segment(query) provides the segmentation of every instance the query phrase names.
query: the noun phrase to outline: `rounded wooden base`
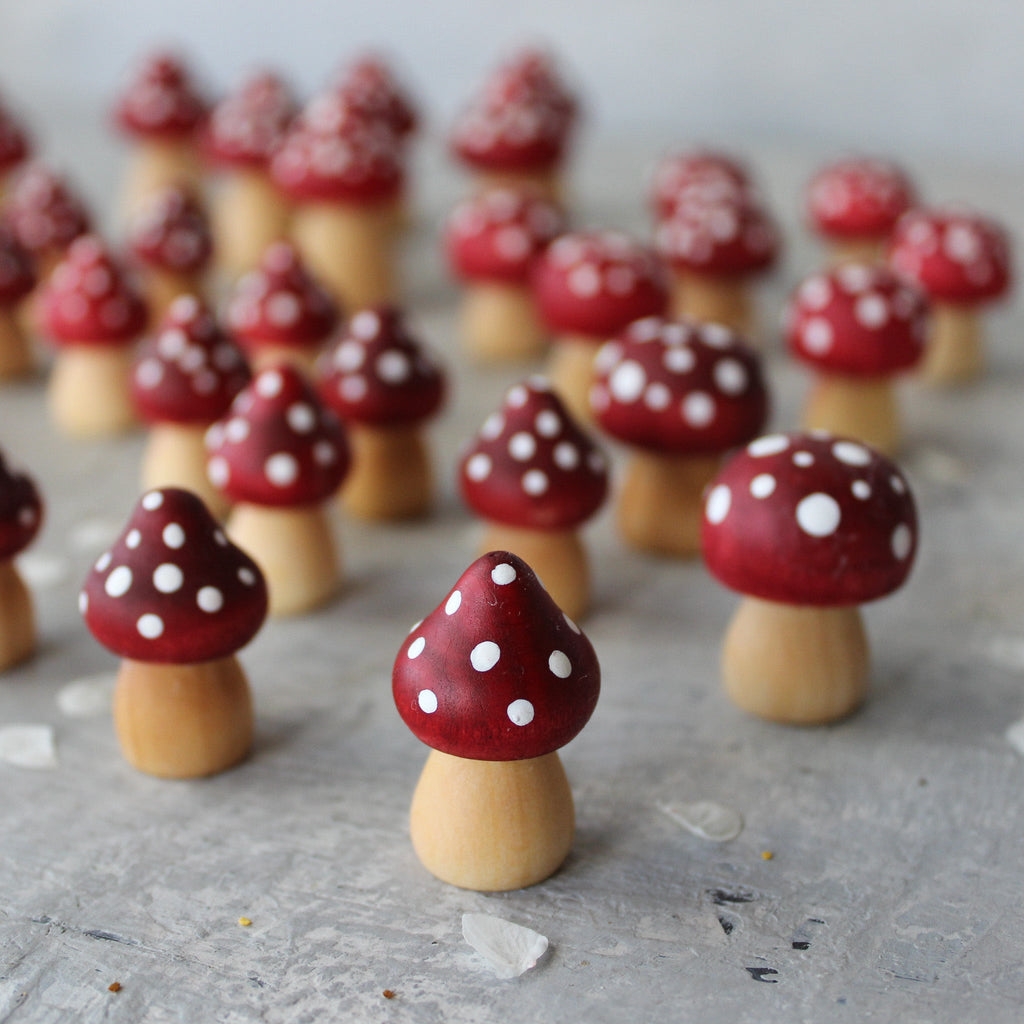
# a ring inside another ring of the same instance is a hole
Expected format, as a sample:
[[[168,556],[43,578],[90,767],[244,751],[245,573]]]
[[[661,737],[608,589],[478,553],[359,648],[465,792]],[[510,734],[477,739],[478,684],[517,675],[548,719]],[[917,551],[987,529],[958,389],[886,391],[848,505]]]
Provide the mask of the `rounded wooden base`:
[[[34,609],[31,595],[12,560],[0,561],[0,672],[5,670],[27,659],[35,651],[36,637]]]
[[[20,322],[17,307],[0,307],[0,380],[9,380],[27,376],[34,372],[35,360],[30,342]]]
[[[982,374],[984,366],[982,328],[976,308],[936,303],[932,308],[930,329],[921,372],[922,378],[928,383],[941,386],[965,383],[975,379]]]
[[[745,597],[738,608],[724,638],[722,661],[723,679],[728,696],[739,708],[764,719],[787,724],[810,725],[832,722],[851,714],[863,701],[868,689],[869,663],[868,643],[858,607],[823,608],[786,605]]]
[[[400,520],[423,516],[431,509],[434,496],[433,474],[430,456],[420,428],[416,426],[378,427],[349,423],[347,429],[352,455],[352,467],[343,484],[340,494],[341,503],[353,516],[372,521]]]
[[[160,423],[152,425],[143,455],[140,474],[142,490],[166,487],[177,487],[187,489],[198,495],[216,518],[223,519],[229,508],[229,501],[209,480],[206,473],[207,452],[204,441],[206,427],[192,424]]]
[[[482,363],[494,363],[524,361],[539,357],[547,349],[547,335],[538,318],[531,295],[525,287],[498,282],[474,282],[467,285],[462,299],[460,315],[460,332],[464,349],[471,358]]]
[[[143,663],[126,659],[122,663],[114,693],[114,724],[121,748],[127,761],[139,771],[163,778],[198,778],[226,770],[243,760],[251,747],[253,728],[252,704],[247,680],[235,656],[206,662],[181,665]]]
[[[600,346],[600,340],[585,336],[563,335],[554,340],[546,374],[552,386],[570,413],[581,426],[591,424],[594,418],[590,405],[590,394],[595,378],[594,361]]]
[[[484,892],[514,890],[539,883],[555,872],[567,857],[573,841],[575,822],[572,794],[557,752],[524,761],[493,762],[468,760],[433,750],[428,758],[415,791],[410,812],[410,829],[413,846],[422,864],[439,879],[459,887]]]
[[[258,266],[267,247],[274,242],[287,237],[291,208],[264,170],[257,169],[229,171],[219,184],[211,211],[217,265],[228,281],[233,281]]]
[[[137,425],[137,419],[130,395],[130,378],[132,363],[132,347],[93,344],[68,345],[58,350],[54,360],[48,387],[48,400],[51,417],[57,428],[68,436],[86,438],[112,436],[127,432]]]
[[[808,430],[818,429],[860,440],[888,456],[894,456],[900,447],[902,433],[893,383],[890,378],[856,377],[823,374],[817,378],[807,398],[801,424]]]
[[[724,324],[742,335],[744,339],[753,344],[759,343],[754,302],[749,283],[745,277],[705,275],[674,268],[671,307],[672,315],[688,317],[698,321]]]

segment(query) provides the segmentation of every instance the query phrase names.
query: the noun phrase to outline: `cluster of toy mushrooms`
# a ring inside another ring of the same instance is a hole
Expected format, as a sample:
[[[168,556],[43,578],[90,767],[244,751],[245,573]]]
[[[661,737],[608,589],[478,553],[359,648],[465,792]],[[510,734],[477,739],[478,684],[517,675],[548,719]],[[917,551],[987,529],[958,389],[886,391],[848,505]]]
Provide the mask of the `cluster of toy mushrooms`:
[[[575,622],[590,606],[590,570],[579,528],[607,502],[612,466],[594,434],[601,431],[621,453],[615,498],[617,527],[627,545],[664,557],[702,556],[711,575],[745,596],[725,639],[722,676],[738,706],[769,720],[804,724],[836,721],[864,700],[870,671],[859,605],[898,588],[913,565],[919,527],[909,484],[892,460],[902,441],[892,379],[922,362],[931,382],[960,382],[982,372],[979,308],[1009,288],[1009,242],[997,224],[970,211],[922,208],[905,173],[887,161],[848,158],[821,169],[808,185],[806,219],[830,248],[829,263],[796,286],[784,317],[788,348],[815,373],[799,431],[765,434],[771,403],[755,284],[779,260],[781,234],[751,169],[721,152],[671,152],[650,178],[651,242],[608,229],[576,229],[566,176],[580,105],[550,55],[527,50],[498,65],[459,115],[448,139],[453,157],[474,180],[445,223],[440,249],[460,287],[458,331],[468,359],[511,366],[518,377],[458,456],[457,481],[464,502],[485,524],[478,558],[402,643],[393,667],[394,702],[411,730],[433,749],[412,803],[412,842],[429,871],[456,885],[491,891],[534,884],[558,869],[573,842],[573,799],[556,751],[583,727],[597,703],[600,673],[594,649]],[[261,71],[213,105],[180,59],[163,53],[144,61],[115,105],[114,120],[130,144],[119,252],[91,231],[94,220],[68,180],[36,160],[23,125],[0,107],[0,379],[34,372],[36,335],[52,343],[47,404],[56,429],[84,440],[147,427],[139,500],[118,540],[97,560],[80,594],[81,613],[97,640],[123,659],[114,702],[117,733],[126,758],[140,770],[168,778],[208,775],[239,763],[252,741],[252,700],[236,655],[270,615],[298,615],[330,602],[342,583],[342,558],[331,517],[335,495],[348,513],[375,522],[424,516],[432,509],[436,469],[422,426],[443,407],[446,374],[406,321],[396,251],[408,226],[408,150],[420,124],[416,106],[381,58],[358,59],[302,107],[282,76]],[[43,506],[31,480],[0,462],[0,667],[20,662],[33,647],[32,601],[11,560],[39,530]]]

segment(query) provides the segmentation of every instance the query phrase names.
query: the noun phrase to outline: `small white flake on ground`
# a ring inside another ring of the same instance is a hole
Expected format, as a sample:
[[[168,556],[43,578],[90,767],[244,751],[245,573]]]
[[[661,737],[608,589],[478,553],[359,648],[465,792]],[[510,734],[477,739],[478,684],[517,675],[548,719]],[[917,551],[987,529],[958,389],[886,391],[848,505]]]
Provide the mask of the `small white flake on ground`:
[[[685,804],[675,803],[659,805],[661,810],[670,818],[691,833],[701,838],[715,842],[726,842],[739,836],[743,828],[743,817],[734,810],[712,801],[703,800]]]
[[[533,967],[548,948],[548,939],[534,930],[491,915],[475,913],[467,913],[462,916],[462,931],[466,942],[490,964],[498,978],[507,979],[518,977]]]
[[[68,682],[58,693],[56,699],[60,711],[70,717],[83,718],[96,717],[110,713],[116,677],[113,673],[103,673]]]
[[[0,727],[0,761],[17,767],[44,770],[54,769],[58,766],[53,728],[43,725],[17,724]]]
[[[68,535],[70,546],[75,550],[87,553],[91,553],[101,551],[109,547],[118,536],[122,527],[121,523],[106,519],[95,518],[81,521],[71,528]]]
[[[30,551],[18,556],[17,565],[23,578],[30,588],[40,590],[56,586],[67,578],[70,572],[70,564],[66,559],[47,553]]]
[[[1008,727],[1004,735],[1006,739],[1018,754],[1024,757],[1024,718]]]

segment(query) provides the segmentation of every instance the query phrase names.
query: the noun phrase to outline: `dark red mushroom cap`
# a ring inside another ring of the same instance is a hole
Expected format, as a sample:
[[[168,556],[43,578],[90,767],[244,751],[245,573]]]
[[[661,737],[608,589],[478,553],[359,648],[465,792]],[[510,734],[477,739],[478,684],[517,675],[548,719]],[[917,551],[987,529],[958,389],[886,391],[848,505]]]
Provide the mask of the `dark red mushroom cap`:
[[[297,104],[291,89],[282,78],[271,72],[262,72],[246,80],[241,87],[215,105],[203,129],[202,146],[204,155],[213,162],[228,167],[265,167],[273,154],[281,144],[298,111]]]
[[[291,507],[314,504],[325,500],[337,490],[349,468],[350,456],[342,425],[331,411],[325,408],[304,376],[295,368],[284,364],[263,370],[235,397],[230,410],[207,432],[208,475],[212,483],[232,501],[266,506]]]
[[[481,280],[526,285],[536,258],[551,241],[565,230],[565,217],[558,207],[547,199],[506,188],[494,188],[485,190],[459,204],[448,220],[445,233],[445,248],[449,264],[455,273],[464,280]]]
[[[971,305],[1000,297],[1009,289],[1011,277],[1010,242],[1003,228],[988,218],[967,210],[911,210],[899,220],[890,242],[889,264],[897,273],[915,282],[936,300],[957,304]]]
[[[754,193],[753,179],[746,165],[733,156],[711,150],[696,150],[669,153],[658,162],[652,174],[650,201],[653,213],[658,220],[669,217],[678,203],[693,200],[717,201],[751,198]]]
[[[604,501],[608,490],[607,459],[593,441],[579,428],[544,378],[534,377],[510,389],[500,410],[490,415],[464,453],[460,463],[460,486],[464,500],[480,517],[508,525],[541,530],[562,530],[574,528],[595,513]]]
[[[28,133],[21,122],[0,101],[0,173],[5,173],[27,159],[31,151],[31,144]]]
[[[543,103],[551,107],[571,126],[579,118],[580,106],[578,99],[566,81],[553,55],[542,49],[528,47],[513,54],[497,67],[485,83],[482,92],[489,99],[496,102],[503,100],[521,102]]]
[[[37,283],[31,255],[19,242],[10,227],[0,222],[0,307],[13,305],[30,292]]]
[[[553,752],[573,739],[590,719],[600,692],[600,667],[590,641],[553,601],[531,568],[514,554],[497,550],[481,557],[466,570],[441,605],[414,628],[400,648],[393,669],[393,696],[401,717],[418,739],[433,748],[461,758],[492,761],[529,760]]]
[[[271,160],[271,175],[280,189],[293,200],[351,203],[378,203],[395,199],[402,191],[405,175],[402,140],[386,122],[367,118],[357,112],[338,91],[329,91],[312,99]]]
[[[877,159],[851,158],[835,162],[819,170],[809,184],[807,192],[807,211],[811,224],[821,235],[838,239],[849,238],[886,239],[899,218],[915,202],[915,188],[906,173],[894,163]]]
[[[706,200],[702,198],[693,198],[676,204],[670,216],[659,224],[656,233],[656,243],[659,253],[672,265],[700,273],[727,276],[741,276],[767,269],[776,261],[780,245],[778,231],[772,218],[759,202],[746,199]]]
[[[316,347],[325,341],[337,323],[338,309],[332,297],[307,271],[296,248],[290,242],[276,241],[265,250],[259,267],[243,276],[236,285],[227,307],[226,318],[228,327],[247,349],[257,349],[262,343],[300,348]]]
[[[200,300],[191,295],[182,295],[172,302],[155,334],[142,343],[135,357],[131,381],[132,400],[140,416],[148,422],[171,422],[187,424],[210,424],[226,412],[233,399],[249,381],[251,375],[242,352],[228,335],[221,330],[212,314]]]
[[[335,87],[349,105],[366,119],[384,121],[398,137],[405,138],[416,132],[419,119],[415,104],[408,92],[399,81],[395,73],[382,56],[374,54],[365,54],[346,67],[338,77]]]
[[[129,344],[144,328],[147,315],[145,304],[101,241],[95,235],[82,235],[71,244],[62,262],[54,269],[43,294],[43,319],[47,335],[58,344],[73,344],[77,343],[121,345]]]
[[[422,344],[408,331],[402,312],[394,306],[378,306],[361,310],[355,314],[322,358],[319,391],[322,400],[342,421],[385,426],[416,423],[433,416],[441,406],[445,388],[444,378],[440,368]]]
[[[150,193],[142,199],[129,227],[129,246],[134,257],[144,264],[174,272],[187,273],[199,271],[209,263],[213,249],[212,233],[206,213],[195,194],[189,189],[179,186],[170,186]]]
[[[910,571],[917,544],[917,512],[907,481],[891,461],[859,442],[819,432],[769,435],[755,440],[728,462],[708,489],[705,506],[702,539],[703,557],[710,572],[729,588],[754,597],[787,604],[818,606],[852,605],[880,598],[900,586]]]
[[[187,137],[195,131],[207,114],[207,104],[182,60],[168,52],[149,55],[139,66],[115,104],[114,117],[119,128],[128,135],[169,139]]]
[[[928,308],[926,298],[919,289],[903,282],[895,273],[885,267],[849,262],[828,273],[819,273],[804,279],[789,302],[787,338],[791,352],[805,363],[833,373],[869,376],[884,376],[914,367],[923,354],[927,328]]]
[[[537,262],[532,279],[533,294],[543,321],[552,331],[588,336],[602,341],[614,335],[635,319],[664,313],[668,300],[667,273],[662,262],[653,251],[616,232],[576,232],[560,236],[551,243]]]
[[[723,453],[756,437],[763,430],[768,408],[767,391],[758,354],[740,336],[725,326],[651,317],[632,323],[618,338],[603,345],[595,359],[596,379],[590,400],[600,426],[611,435],[631,445],[657,452],[694,455]]]
[[[175,488],[148,491],[139,500],[122,534],[95,564],[86,579],[79,600],[80,610],[90,631],[101,644],[119,656],[147,663],[193,664],[230,656],[251,640],[267,615],[267,591],[263,575],[254,561],[230,541],[200,499],[192,492]]]
[[[11,559],[27,547],[39,530],[43,517],[43,504],[34,482],[27,474],[11,470],[4,455],[0,451],[0,560]]]
[[[18,176],[5,204],[4,216],[21,244],[35,255],[64,251],[76,237],[90,230],[90,218],[83,202],[65,180],[40,163],[34,163]]]

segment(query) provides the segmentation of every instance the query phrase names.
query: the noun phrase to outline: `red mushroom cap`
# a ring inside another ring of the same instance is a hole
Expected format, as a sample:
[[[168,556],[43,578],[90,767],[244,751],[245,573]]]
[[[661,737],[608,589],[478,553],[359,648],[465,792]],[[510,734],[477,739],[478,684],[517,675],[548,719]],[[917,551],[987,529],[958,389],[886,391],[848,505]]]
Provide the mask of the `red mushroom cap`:
[[[25,473],[13,471],[9,468],[4,454],[0,451],[0,561],[11,559],[28,546],[39,530],[43,517],[43,505],[34,481]]]
[[[178,57],[164,52],[148,56],[140,65],[115,104],[114,118],[119,128],[128,135],[162,138],[177,138],[186,137],[195,131],[207,114],[207,105],[185,65]]]
[[[1010,288],[1010,241],[1004,230],[992,220],[966,210],[911,210],[899,220],[890,242],[889,264],[897,273],[915,282],[935,300],[968,305],[1000,297]]]
[[[670,264],[700,273],[728,276],[741,276],[767,269],[776,261],[780,244],[777,228],[772,218],[760,203],[749,199],[728,199],[709,201],[701,197],[677,202],[670,216],[659,224],[656,234],[657,249]]]
[[[705,505],[702,540],[704,559],[709,571],[730,589],[769,601],[808,606],[845,606],[878,599],[901,585],[911,569],[917,542],[917,519],[914,501],[905,478],[892,462],[861,443],[820,432],[770,435],[757,439],[729,461],[709,488]]]
[[[618,338],[603,345],[595,360],[596,382],[590,399],[599,424],[610,434],[631,445],[657,452],[695,455],[722,453],[757,436],[763,429],[769,404],[759,356],[739,335],[723,325],[670,320],[654,317],[633,322]]]
[[[544,248],[566,228],[564,215],[555,204],[538,196],[505,188],[486,189],[458,205],[448,220],[445,233],[445,248],[449,264],[457,275],[465,280],[482,280],[526,285],[535,261]]]
[[[815,274],[803,281],[791,299],[788,312],[787,338],[792,353],[806,363],[834,373],[869,376],[885,376],[913,367],[923,355],[928,313],[927,301],[919,289],[907,284],[885,267],[854,263],[848,263],[828,273]]]
[[[146,323],[147,313],[145,304],[98,237],[94,235],[82,235],[70,245],[62,262],[54,269],[43,294],[43,319],[47,334],[58,344],[97,344],[126,345],[139,335]]]
[[[366,53],[341,71],[334,87],[352,108],[366,119],[384,121],[398,137],[405,138],[414,133],[418,126],[418,113],[410,95],[402,86],[391,67],[380,55]]]
[[[239,89],[222,100],[214,107],[204,128],[202,143],[204,155],[213,162],[228,167],[265,167],[283,140],[298,111],[297,104],[291,89],[282,78],[271,72],[262,72],[246,80]]]
[[[101,644],[119,656],[147,663],[193,664],[230,656],[251,640],[267,615],[267,591],[263,575],[254,561],[230,541],[200,499],[190,491],[174,488],[149,491],[140,498],[122,534],[95,564],[86,579],[78,602],[87,627]]]
[[[592,515],[604,502],[608,487],[607,459],[593,441],[581,430],[543,378],[534,377],[510,389],[500,410],[489,416],[469,447],[464,451],[460,464],[460,486],[464,500],[478,515],[495,522],[538,530],[561,530],[574,528]]]
[[[8,225],[0,222],[0,307],[13,305],[30,292],[35,287],[36,277],[31,256],[18,240]]]
[[[717,201],[753,198],[754,192],[753,180],[747,167],[735,157],[711,150],[695,150],[671,153],[663,157],[655,167],[652,177],[650,201],[655,217],[659,220],[669,217],[678,203],[693,200]]]
[[[199,271],[209,263],[213,249],[212,234],[208,218],[196,195],[189,189],[179,186],[169,186],[153,192],[143,198],[129,228],[129,244],[133,255],[142,263],[175,272],[184,273]]]
[[[134,359],[131,383],[132,400],[140,416],[148,422],[164,422],[210,424],[226,412],[233,399],[249,381],[251,375],[242,352],[228,335],[221,330],[212,314],[196,296],[182,295],[172,302],[156,333],[141,345]]]
[[[395,199],[402,191],[405,176],[402,141],[386,122],[369,119],[357,112],[340,93],[333,90],[312,99],[271,160],[271,175],[280,189],[294,200],[351,203],[378,203]]]
[[[0,173],[5,173],[25,160],[31,152],[31,143],[28,134],[20,120],[15,117],[0,101]]]
[[[442,405],[445,383],[440,368],[417,339],[408,332],[401,310],[391,306],[379,306],[358,311],[322,358],[319,391],[322,400],[344,422],[382,425],[398,425],[418,422],[434,415]]]
[[[243,276],[236,285],[227,307],[226,318],[228,327],[247,349],[256,349],[265,344],[289,346],[297,348],[316,348],[325,341],[337,323],[338,309],[332,297],[307,271],[296,248],[290,242],[276,241],[265,250],[259,267]]]
[[[342,425],[331,411],[325,408],[300,371],[284,364],[263,370],[235,397],[230,410],[207,432],[208,475],[212,483],[234,502],[246,502],[262,506],[291,507],[314,504],[325,500],[337,490],[349,468],[350,456]]]
[[[667,275],[663,264],[653,251],[616,232],[576,232],[560,236],[551,243],[537,262],[533,275],[533,294],[543,321],[552,331],[589,336],[602,341],[617,333],[633,320],[664,313],[668,300]]]
[[[18,176],[5,205],[4,216],[21,244],[35,255],[65,251],[72,241],[90,229],[90,217],[82,201],[71,189],[67,182],[40,163],[34,163]]]
[[[563,117],[570,126],[577,120],[580,112],[579,101],[565,80],[552,54],[542,49],[528,47],[512,55],[497,67],[485,83],[482,91],[488,98],[498,101],[503,99],[524,102],[542,102],[551,107]]]
[[[588,638],[557,606],[528,565],[514,554],[498,551],[483,555],[464,572],[443,603],[413,629],[400,649],[393,668],[393,694],[398,711],[410,730],[426,745],[457,757],[491,761],[527,760],[553,752],[573,739],[590,719],[600,692],[600,667]]]
[[[819,170],[809,184],[807,192],[807,211],[812,225],[821,235],[840,239],[849,238],[886,239],[899,218],[915,202],[915,188],[905,172],[894,163],[876,159],[852,158],[838,161]]]

